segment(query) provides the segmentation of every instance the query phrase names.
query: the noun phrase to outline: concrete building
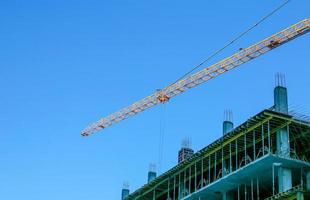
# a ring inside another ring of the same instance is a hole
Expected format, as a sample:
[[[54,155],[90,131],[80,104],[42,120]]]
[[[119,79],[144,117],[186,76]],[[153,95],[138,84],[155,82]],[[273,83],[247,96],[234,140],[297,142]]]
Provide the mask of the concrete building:
[[[223,136],[206,147],[195,153],[168,171],[159,176],[124,198],[126,200],[221,200],[227,200],[292,199],[302,200],[310,199],[310,122],[300,118],[290,115],[288,110],[287,89],[280,83],[274,90],[274,107],[264,110],[249,119],[234,129],[232,121],[225,120],[223,124]]]

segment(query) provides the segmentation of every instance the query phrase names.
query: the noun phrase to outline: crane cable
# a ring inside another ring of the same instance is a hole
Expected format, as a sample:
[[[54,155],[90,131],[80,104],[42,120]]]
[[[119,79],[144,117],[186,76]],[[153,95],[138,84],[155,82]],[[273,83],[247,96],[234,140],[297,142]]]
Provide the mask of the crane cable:
[[[184,78],[191,74],[194,71],[203,65],[208,61],[220,53],[228,47],[248,33],[263,22],[268,18],[274,14],[281,9],[291,1],[292,0],[286,0],[286,1],[277,7],[269,13],[263,17],[257,22],[252,26],[243,32],[238,35],[233,39],[221,48],[216,51],[204,60],[199,64],[197,65],[174,82],[168,86],[168,87],[174,84]]]
[[[168,86],[168,87],[172,85],[191,74],[194,71],[203,65],[208,61],[223,51],[228,47],[241,38],[251,31],[263,22],[281,9],[288,4],[291,0],[285,0],[284,2],[269,13],[263,17],[257,22],[249,28],[243,32],[238,35],[225,45],[224,46],[213,53],[208,57],[200,63],[190,70],[183,75],[174,82]],[[158,167],[158,173],[160,173],[161,172],[162,164],[164,149],[165,129],[165,124],[166,104],[162,104],[163,106],[161,119],[160,117],[160,127],[159,140]]]
[[[162,167],[162,163],[164,152],[164,147],[165,131],[166,113],[166,104],[162,104],[162,112],[160,118],[160,129],[159,138],[158,161],[158,174],[162,173],[161,172]]]

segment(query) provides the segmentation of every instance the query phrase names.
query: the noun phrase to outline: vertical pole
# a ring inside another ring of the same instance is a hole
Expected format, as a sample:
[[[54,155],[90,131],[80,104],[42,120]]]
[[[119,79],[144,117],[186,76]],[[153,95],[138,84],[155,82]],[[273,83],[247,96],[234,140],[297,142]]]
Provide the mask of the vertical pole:
[[[209,167],[208,172],[208,182],[210,185],[211,179],[211,163],[210,156],[212,155],[209,155],[209,164],[208,169]]]
[[[301,167],[301,175],[300,173],[301,179],[301,186],[303,189],[303,167]]]
[[[192,167],[191,165],[189,168],[189,177],[188,175],[189,182],[188,180],[189,184],[189,192],[188,192],[190,195],[191,191],[191,176],[192,172],[191,174],[192,170],[191,171]]]
[[[185,197],[186,193],[186,188],[187,190],[186,185],[186,168],[184,171],[184,181],[183,179],[184,186],[183,193],[182,197],[184,195]]]
[[[173,200],[175,200],[176,194],[175,196],[176,187],[175,183],[176,185],[176,175],[174,176],[174,180],[173,193]]]
[[[155,188],[153,191],[153,200],[156,200]]]
[[[275,180],[274,175],[274,163],[272,166],[272,189],[273,193],[272,193],[274,197],[275,193],[275,182],[274,178]]]
[[[259,181],[258,177],[256,178],[257,182],[257,200],[259,200]]]
[[[246,138],[246,134],[244,134],[244,152],[245,156],[244,154],[245,162],[245,166],[247,163],[247,147],[246,142],[247,142]]]
[[[179,174],[179,178],[178,191],[178,199],[182,198],[180,197],[181,195],[181,171]]]
[[[304,200],[303,192],[299,191],[298,191],[296,195],[297,196],[297,200]]]
[[[309,190],[310,192],[310,171],[307,171],[306,174],[306,190]]]
[[[264,124],[262,124],[262,149],[263,157],[265,153],[264,150],[265,145],[264,144]]]
[[[167,199],[170,199],[170,177],[168,177],[168,188],[167,195]]]
[[[251,200],[254,200],[254,196],[253,185],[253,179],[251,179]]]
[[[271,152],[271,144],[270,131],[270,122],[268,119],[268,145],[269,155]]]
[[[215,152],[215,159],[214,172],[214,182],[217,178],[216,175],[217,161],[217,152]]]
[[[245,196],[245,200],[247,200],[247,188],[245,183],[245,191],[244,192]]]
[[[253,158],[255,161],[256,157],[256,147],[255,134],[255,129],[253,132]]]
[[[221,155],[222,169],[222,176],[223,178],[225,173],[224,172],[225,165],[224,167],[224,161],[223,148],[224,148],[222,143],[221,147],[222,145],[221,151]]]
[[[236,170],[238,170],[238,144],[237,140],[239,139],[236,139],[235,143],[236,143],[235,147],[236,146],[235,150],[237,152],[235,153],[236,157]]]
[[[230,142],[230,150],[229,148],[230,154],[230,167],[229,171],[231,174],[232,170],[232,157],[231,146],[232,146]]]
[[[197,162],[195,162],[195,181],[194,192],[196,192],[197,188]]]
[[[238,200],[240,200],[240,186],[238,184]]]
[[[202,157],[201,164],[201,189],[203,187],[204,175],[204,170],[203,163],[203,159]]]

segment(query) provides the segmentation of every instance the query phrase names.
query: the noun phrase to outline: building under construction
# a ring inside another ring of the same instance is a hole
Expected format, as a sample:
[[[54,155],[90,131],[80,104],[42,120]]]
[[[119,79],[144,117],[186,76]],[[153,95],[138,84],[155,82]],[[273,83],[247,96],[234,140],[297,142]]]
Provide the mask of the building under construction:
[[[148,183],[131,194],[127,186],[122,191],[122,200],[171,200],[236,199],[240,200],[255,199],[310,199],[308,192],[310,189],[310,161],[310,148],[308,148],[310,136],[310,122],[303,118],[297,117],[288,111],[287,90],[280,82],[274,91],[274,106],[259,113],[235,128],[230,120],[224,121],[223,126],[223,137],[212,143],[196,153],[186,145],[179,151],[178,160],[178,165],[156,178],[155,170],[149,171]],[[305,34],[310,32],[310,19],[305,19],[246,48],[241,48],[234,54],[197,72],[192,74],[192,70],[173,83],[162,89],[89,125],[80,134],[85,137],[104,129],[154,106],[162,103],[166,103],[172,98],[184,92],[219,76],[268,52]],[[262,20],[236,38],[236,40],[259,24]],[[200,67],[208,60],[206,60],[194,68]]]
[[[122,200],[214,200],[221,199],[225,200],[294,199],[310,199],[310,125],[309,121],[304,118],[291,115],[288,110],[287,89],[283,84],[279,84],[274,90],[274,106],[257,114],[234,129],[233,124],[230,120],[223,121],[223,136],[198,152],[194,153],[188,148],[179,151],[179,163],[173,168],[157,177],[154,171],[150,172],[147,184],[130,194],[128,188],[124,188],[122,192]],[[190,152],[191,156],[182,155]]]

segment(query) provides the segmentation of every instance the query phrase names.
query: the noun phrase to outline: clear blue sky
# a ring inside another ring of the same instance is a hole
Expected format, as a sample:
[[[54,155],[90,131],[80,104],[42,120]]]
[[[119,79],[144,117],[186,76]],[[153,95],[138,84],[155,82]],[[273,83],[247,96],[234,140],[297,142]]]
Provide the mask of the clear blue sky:
[[[167,85],[226,43],[237,34],[244,30],[283,1],[278,0],[192,1],[169,1],[165,0],[147,1],[105,1],[83,0],[23,1],[1,0],[0,5],[0,86],[0,199],[11,200],[107,200],[120,199],[122,181],[129,180],[131,192],[146,182],[148,166],[150,162],[156,162],[158,157],[158,142],[161,107],[156,107],[93,136],[85,138],[80,137],[80,131],[90,123]],[[167,170],[176,164],[178,150],[182,139],[187,136],[191,136],[194,150],[199,150],[221,135],[221,125],[224,109],[233,109],[236,126],[263,109],[271,106],[273,101],[274,76],[276,72],[286,73],[290,104],[302,107],[306,110],[310,111],[309,77],[310,33],[228,73],[177,97],[166,105],[167,111],[163,165],[163,170]],[[305,18],[310,16],[310,2],[306,0],[293,0],[289,5],[212,61],[213,62],[233,53],[240,47],[245,47]]]

